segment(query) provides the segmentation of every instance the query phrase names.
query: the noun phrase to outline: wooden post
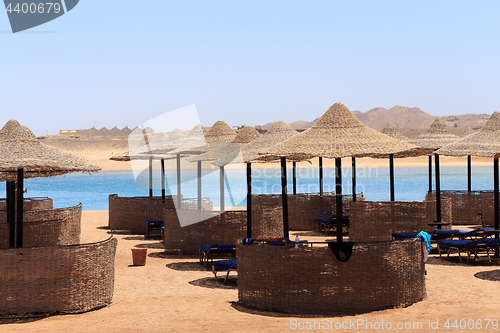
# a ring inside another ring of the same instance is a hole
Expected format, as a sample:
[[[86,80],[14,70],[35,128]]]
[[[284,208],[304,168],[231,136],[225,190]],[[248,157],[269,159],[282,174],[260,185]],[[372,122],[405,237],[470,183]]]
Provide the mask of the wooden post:
[[[225,184],[224,179],[225,179],[224,170],[224,166],[221,166],[219,170],[220,170],[220,211],[223,212],[224,212],[225,208],[225,204],[224,199],[225,201],[224,194],[224,188]]]
[[[337,236],[337,242],[342,244],[343,240],[343,216],[342,193],[342,185],[341,162],[341,158],[335,158],[335,166],[336,170],[335,175],[335,181],[336,187],[335,191],[336,199],[336,214]]]
[[[150,156],[149,161],[149,197],[152,197],[153,195],[153,187],[152,182],[153,184],[152,163],[152,159]]]
[[[322,197],[323,194],[323,168],[322,157],[319,157],[319,192]]]
[[[23,245],[23,205],[24,197],[23,199],[24,179],[24,172],[23,168],[19,168],[17,174],[17,178],[18,176],[17,183],[18,187],[17,190],[17,247],[22,249]]]
[[[390,173],[390,201],[395,201],[394,182],[394,155],[392,154],[389,155]]]
[[[7,218],[7,222],[9,225],[9,247],[14,249],[16,239],[15,235],[16,231],[15,216],[15,181],[6,181],[6,200]]]
[[[468,180],[468,192],[471,192],[471,155],[467,156],[467,160],[468,164],[467,163]]]
[[[252,211],[251,196],[252,190],[251,169],[251,163],[247,163],[246,174],[247,172],[247,237],[250,238],[252,237]]]
[[[355,157],[352,157],[352,189],[353,201],[357,201],[356,198],[356,162]]]
[[[177,204],[177,209],[181,209],[182,208],[182,204],[181,185],[181,171],[180,154],[178,154],[176,155],[177,181],[177,200],[178,206]]]
[[[286,164],[286,159],[285,157],[281,157],[281,177],[282,197],[283,219],[283,226],[284,236],[285,238],[289,238],[289,232],[288,213],[287,192],[287,185]]]
[[[436,203],[437,215],[436,222],[442,222],[441,217],[441,201],[440,184],[440,180],[439,159],[439,154],[435,154],[435,169],[436,189]],[[438,225],[438,229],[441,229],[441,226]]]
[[[197,165],[197,194],[198,202],[197,207],[199,211],[202,209],[202,173],[201,166],[202,162],[198,160]]]
[[[165,186],[165,174],[164,163],[164,159],[161,159],[161,181],[162,197],[162,201],[165,202],[166,193]]]
[[[296,187],[296,162],[294,162],[292,163],[293,167],[293,194],[297,194]]]

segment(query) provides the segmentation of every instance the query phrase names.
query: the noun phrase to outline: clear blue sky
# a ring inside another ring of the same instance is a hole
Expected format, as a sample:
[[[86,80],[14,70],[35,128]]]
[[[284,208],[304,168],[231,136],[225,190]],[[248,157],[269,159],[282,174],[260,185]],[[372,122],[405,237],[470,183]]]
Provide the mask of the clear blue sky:
[[[331,104],[340,101],[352,110],[367,111],[372,108],[399,105],[417,107],[433,115],[473,113],[490,113],[500,110],[498,96],[500,89],[500,19],[500,1],[315,1],[212,1],[173,1],[82,0],[72,11],[53,21],[22,33],[12,34],[6,13],[0,15],[0,93],[1,127],[9,118],[15,118],[39,135],[58,133],[59,129],[79,129],[93,127],[133,127],[165,112],[195,103],[203,125],[211,126],[216,120],[225,120],[230,126],[244,124],[256,125],[274,121],[311,120],[321,115]]]

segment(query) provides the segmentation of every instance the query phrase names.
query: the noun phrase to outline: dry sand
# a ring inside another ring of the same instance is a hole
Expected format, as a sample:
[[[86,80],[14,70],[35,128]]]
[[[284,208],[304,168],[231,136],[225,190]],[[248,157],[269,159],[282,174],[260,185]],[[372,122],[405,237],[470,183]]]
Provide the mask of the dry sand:
[[[455,319],[473,320],[475,324],[482,320],[482,329],[473,331],[494,331],[491,322],[486,330],[487,319],[500,319],[500,270],[498,265],[485,263],[471,264],[461,264],[455,259],[448,262],[431,255],[426,267],[428,273],[426,278],[428,298],[407,308],[390,309],[352,316],[326,318],[322,317],[293,317],[270,313],[250,311],[237,306],[238,296],[234,278],[227,289],[215,284],[212,273],[201,269],[196,257],[165,255],[159,240],[144,240],[144,236],[117,234],[118,246],[116,257],[115,290],[112,304],[105,308],[77,315],[61,315],[0,325],[0,332],[202,332],[272,332],[305,331],[291,328],[295,325],[313,325],[324,320],[342,323],[368,321],[375,325],[391,323],[395,327],[399,323],[422,323],[422,329],[382,330],[377,331],[429,331],[429,321],[439,323],[439,331],[449,331],[443,327],[449,318],[451,325]],[[109,230],[104,228],[108,222],[108,211],[84,211],[82,225],[82,242],[98,241],[108,237]],[[143,267],[132,267],[131,251],[133,247],[148,248],[147,264]],[[367,332],[365,324],[351,331]],[[182,266],[190,268],[184,271],[174,269]],[[312,240],[310,236],[300,238]]]

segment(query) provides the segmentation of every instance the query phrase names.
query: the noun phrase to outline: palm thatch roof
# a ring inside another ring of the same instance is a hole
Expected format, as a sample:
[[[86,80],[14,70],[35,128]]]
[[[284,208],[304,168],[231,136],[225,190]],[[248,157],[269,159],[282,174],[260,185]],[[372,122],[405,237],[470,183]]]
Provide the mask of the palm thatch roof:
[[[406,142],[410,141],[410,138],[407,137],[402,134],[401,132],[393,123],[389,122],[380,132],[398,140]]]
[[[251,142],[241,148],[240,151],[234,151],[219,159],[213,162],[214,165],[221,166],[234,163],[244,163],[253,161],[256,162],[262,162],[275,161],[278,159],[259,155],[264,150],[292,137],[299,133],[289,125],[282,121],[278,121],[263,135]]]
[[[188,155],[193,154],[199,154],[207,151],[207,144],[205,138],[205,128],[201,124],[197,124],[187,135],[180,139],[177,143],[177,148],[173,150],[155,149],[151,150],[152,154],[168,154],[169,155],[184,154]]]
[[[500,112],[494,112],[490,118],[482,128],[474,133],[453,142],[436,151],[436,154],[447,156],[468,156],[493,157],[500,153]]]
[[[461,133],[459,137],[461,137],[459,138],[465,137],[475,132],[476,131],[471,128],[468,128],[466,129]]]
[[[422,134],[414,139],[408,142],[422,148],[428,149],[432,149],[436,150],[459,139],[459,137],[449,131],[444,122],[442,118],[436,117],[434,121],[426,133]]]
[[[16,128],[21,126],[19,122],[13,118],[6,123],[0,131],[0,143],[1,143],[8,139],[12,133],[13,133]]]
[[[198,155],[186,159],[190,162],[207,161],[213,161],[221,158],[236,151],[239,151],[239,148],[261,136],[252,126],[246,126],[239,131],[234,139],[230,143],[226,142],[210,142],[207,147],[208,151]]]
[[[0,181],[15,181],[17,178],[16,170],[24,168],[24,178],[45,177],[49,177],[74,172],[85,172],[89,173],[98,171],[102,168],[96,166],[88,165],[86,160],[77,156],[46,145],[40,142],[30,130],[25,126],[19,126],[11,135],[11,136],[0,145]]]
[[[416,146],[397,140],[368,127],[360,122],[344,104],[340,103],[334,103],[323,115],[315,125],[305,131],[286,140],[266,150],[260,155],[292,158],[305,160],[315,157],[333,158],[373,156],[381,154],[388,154],[406,151],[416,148]]]

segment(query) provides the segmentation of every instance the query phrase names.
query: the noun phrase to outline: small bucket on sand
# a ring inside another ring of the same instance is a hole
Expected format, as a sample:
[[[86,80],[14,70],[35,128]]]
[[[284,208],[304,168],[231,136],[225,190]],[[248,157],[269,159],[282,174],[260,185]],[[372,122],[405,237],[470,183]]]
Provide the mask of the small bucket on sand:
[[[145,266],[146,262],[147,253],[147,249],[139,249],[133,248],[132,251],[133,265],[136,266]]]

